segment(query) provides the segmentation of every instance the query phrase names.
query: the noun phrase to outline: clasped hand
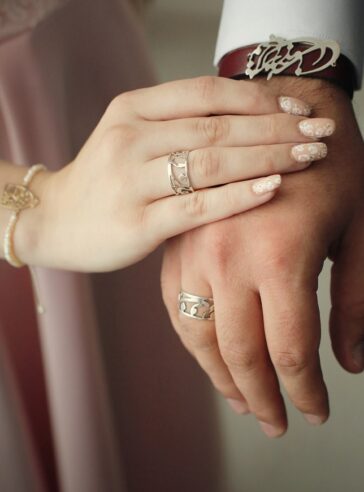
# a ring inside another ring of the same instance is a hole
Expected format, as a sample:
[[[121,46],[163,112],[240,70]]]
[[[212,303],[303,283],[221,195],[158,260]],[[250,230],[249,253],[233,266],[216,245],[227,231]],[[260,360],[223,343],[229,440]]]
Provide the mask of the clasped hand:
[[[27,264],[89,272],[115,270],[139,261],[169,237],[162,272],[163,296],[173,324],[182,341],[209,376],[214,385],[238,412],[253,412],[269,436],[283,435],[287,427],[286,411],[279,385],[278,375],[293,403],[313,423],[325,422],[329,413],[328,395],[319,361],[320,324],[316,293],[318,275],[327,256],[335,260],[332,285],[333,305],[331,332],[334,353],[348,371],[359,372],[363,367],[364,309],[364,197],[363,144],[349,100],[344,92],[320,81],[278,77],[268,82],[237,81],[214,77],[202,77],[129,92],[112,101],[92,134],[74,160],[59,171],[40,174],[31,186],[41,199],[39,207],[22,213],[15,235],[15,250]],[[168,154],[178,150],[188,150],[191,183],[196,192],[174,197],[167,175]],[[177,299],[180,289],[199,295],[214,298],[216,322],[190,320],[178,312]]]
[[[280,174],[305,169],[314,160],[326,156],[326,145],[305,134],[323,127],[333,132],[333,121],[326,118],[307,118],[308,107],[298,99],[280,98],[269,89],[261,90],[250,84],[213,76],[173,82],[121,94],[110,103],[99,123],[75,159],[58,172],[41,174],[31,186],[41,199],[40,205],[30,212],[25,211],[17,228],[15,248],[23,262],[36,265],[89,272],[114,270],[125,267],[142,259],[166,239],[205,224],[237,214],[262,204],[273,198],[280,183]],[[168,178],[167,163],[169,154],[179,150],[189,150],[189,174],[195,193],[175,197]],[[274,169],[275,176],[269,177]]]
[[[337,126],[335,134],[327,139],[328,157],[303,171],[285,176],[279,193],[268,203],[242,214],[199,228],[167,241],[161,280],[164,300],[174,327],[186,347],[206,372],[215,387],[238,413],[253,413],[269,437],[281,436],[287,430],[287,414],[279,383],[283,384],[292,403],[314,425],[323,423],[329,417],[329,399],[319,359],[320,319],[316,293],[318,276],[327,256],[334,261],[332,276],[332,307],[330,330],[333,350],[339,362],[346,370],[356,373],[364,369],[364,161],[363,141],[355,119],[350,100],[341,89],[336,89],[328,83],[311,79],[300,80],[287,77],[279,77],[268,82],[250,82],[265,91],[268,85],[271,90],[299,97],[311,104],[313,111],[312,116],[333,117]],[[178,312],[176,299],[180,290],[215,299],[215,322],[190,319]],[[273,174],[278,168],[278,160],[271,160],[269,167]]]

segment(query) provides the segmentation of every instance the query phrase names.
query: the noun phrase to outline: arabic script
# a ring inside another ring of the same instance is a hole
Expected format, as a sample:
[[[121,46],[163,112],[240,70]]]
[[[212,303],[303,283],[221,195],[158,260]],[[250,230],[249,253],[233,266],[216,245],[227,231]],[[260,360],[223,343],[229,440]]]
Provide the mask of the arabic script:
[[[296,64],[295,75],[305,75],[321,71],[330,66],[334,66],[340,54],[340,48],[338,42],[331,40],[319,40],[315,38],[298,38],[289,40],[271,35],[269,42],[259,44],[248,56],[248,61],[245,73],[251,79],[256,75],[262,72],[266,72],[268,81],[274,75],[281,73],[289,67]],[[317,51],[317,57],[314,61],[310,63],[310,70],[303,70],[304,57],[310,53]],[[329,60],[324,61],[329,54]],[[299,43],[299,49],[296,48]],[[302,45],[306,46],[304,49]]]

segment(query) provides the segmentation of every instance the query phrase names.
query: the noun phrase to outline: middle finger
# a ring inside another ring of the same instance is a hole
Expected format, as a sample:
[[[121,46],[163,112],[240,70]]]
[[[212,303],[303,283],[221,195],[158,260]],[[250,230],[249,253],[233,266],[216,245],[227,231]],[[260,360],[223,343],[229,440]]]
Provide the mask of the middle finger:
[[[144,152],[147,161],[168,154],[177,150],[192,150],[207,147],[224,147],[249,146],[285,143],[311,142],[319,138],[331,135],[335,129],[334,120],[327,118],[312,118],[308,119],[287,114],[279,114],[252,116],[244,116],[230,115],[182,119],[169,121],[144,123],[143,135],[145,139]]]
[[[258,294],[245,287],[234,287],[232,282],[223,281],[214,286],[216,326],[218,341],[222,357],[227,365],[235,383],[246,399],[250,409],[255,415],[265,433],[270,437],[279,437],[287,430],[287,419],[286,410],[283,398],[280,392],[279,383],[275,372],[270,360],[265,338],[260,304]]]
[[[303,283],[298,285],[294,282],[289,284],[276,279],[261,285],[260,291],[261,295],[267,344],[272,362],[287,391],[289,397],[298,410],[302,412],[310,423],[315,425],[320,424],[327,420],[329,415],[329,402],[327,388],[324,380],[319,357],[320,331],[320,319],[316,293],[312,286],[308,287]]]

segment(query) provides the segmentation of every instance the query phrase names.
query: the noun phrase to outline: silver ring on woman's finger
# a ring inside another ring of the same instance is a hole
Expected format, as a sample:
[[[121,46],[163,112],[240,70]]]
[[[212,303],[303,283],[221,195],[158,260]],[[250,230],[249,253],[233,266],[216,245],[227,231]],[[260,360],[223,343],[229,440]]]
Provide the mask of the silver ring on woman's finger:
[[[190,182],[188,171],[188,159],[189,151],[177,151],[170,154],[168,158],[168,175],[171,187],[175,195],[181,195],[194,192],[194,190]]]
[[[178,297],[178,308],[180,312],[184,315],[195,319],[202,320],[215,320],[214,303],[213,298],[199,296],[191,294],[181,290]]]

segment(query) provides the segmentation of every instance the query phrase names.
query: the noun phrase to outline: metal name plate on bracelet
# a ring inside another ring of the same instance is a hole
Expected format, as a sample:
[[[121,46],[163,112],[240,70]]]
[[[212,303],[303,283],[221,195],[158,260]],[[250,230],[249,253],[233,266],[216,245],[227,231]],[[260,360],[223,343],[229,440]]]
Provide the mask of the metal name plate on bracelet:
[[[298,76],[316,73],[324,70],[329,67],[334,66],[340,55],[340,46],[335,40],[323,40],[309,37],[305,38],[297,38],[289,40],[271,34],[269,42],[260,43],[248,56],[248,62],[244,73],[252,79],[261,72],[266,72],[268,81],[274,75],[282,73],[289,67],[298,63],[298,65],[294,73]],[[303,69],[304,57],[316,51],[317,51],[317,59],[311,65],[309,70]],[[328,61],[321,63],[330,51],[331,55]],[[302,45],[307,45],[307,48],[302,49]],[[299,50],[296,49],[298,44],[301,45]]]

